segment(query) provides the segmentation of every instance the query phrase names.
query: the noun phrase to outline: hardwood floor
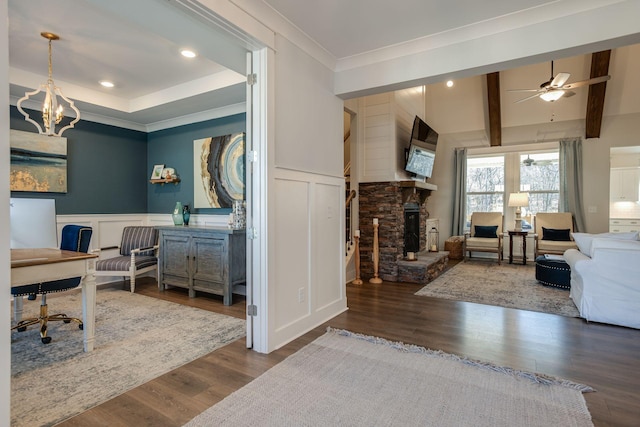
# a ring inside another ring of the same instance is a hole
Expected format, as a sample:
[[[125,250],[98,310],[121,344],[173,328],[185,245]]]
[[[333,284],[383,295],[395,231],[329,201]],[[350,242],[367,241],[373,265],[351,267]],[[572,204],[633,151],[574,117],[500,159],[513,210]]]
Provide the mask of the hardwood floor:
[[[261,374],[323,333],[327,325],[423,346],[515,368],[554,375],[592,386],[596,391],[584,395],[596,426],[640,426],[640,330],[586,322],[581,319],[468,303],[413,296],[422,285],[394,283],[375,285],[366,283],[359,287],[347,285],[347,293],[349,310],[268,356],[245,349],[245,340],[241,339],[60,424],[65,427],[86,426],[180,426]],[[200,294],[194,299],[189,299],[185,290],[175,289],[159,292],[153,279],[136,283],[137,293],[243,318],[245,311],[245,301],[237,300],[232,307],[223,307],[221,298]]]

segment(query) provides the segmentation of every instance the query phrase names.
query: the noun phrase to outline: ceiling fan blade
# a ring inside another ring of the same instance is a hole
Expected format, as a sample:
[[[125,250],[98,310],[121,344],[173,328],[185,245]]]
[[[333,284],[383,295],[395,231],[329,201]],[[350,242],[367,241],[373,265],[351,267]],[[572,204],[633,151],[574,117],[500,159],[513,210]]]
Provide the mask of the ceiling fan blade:
[[[538,92],[537,94],[532,95],[528,97],[521,99],[517,101],[515,101],[515,103],[519,103],[535,98],[539,96]]]
[[[570,73],[558,73],[553,79],[550,84],[551,87],[556,88],[562,87],[567,80],[569,79],[570,75]]]
[[[562,87],[562,89],[572,89],[583,86],[588,85],[600,83],[608,81],[611,77],[608,75],[604,76],[603,76],[577,82],[567,84]]]
[[[553,165],[554,163],[550,161],[544,160],[542,161],[538,161],[534,162],[534,165],[537,166],[541,167]]]
[[[539,89],[509,89],[511,90],[507,90],[507,92],[538,92],[541,90]]]

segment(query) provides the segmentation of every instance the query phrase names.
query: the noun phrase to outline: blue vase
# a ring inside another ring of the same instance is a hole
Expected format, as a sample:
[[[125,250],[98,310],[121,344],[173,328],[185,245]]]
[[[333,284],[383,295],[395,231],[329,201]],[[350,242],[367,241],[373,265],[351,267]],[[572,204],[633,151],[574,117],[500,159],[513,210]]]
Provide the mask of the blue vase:
[[[185,226],[188,226],[190,217],[190,210],[189,205],[184,205],[183,210],[183,214],[182,212],[183,217],[183,221]]]
[[[176,205],[173,212],[172,216],[174,224],[175,225],[182,225],[183,223],[183,210],[181,202],[176,202]]]

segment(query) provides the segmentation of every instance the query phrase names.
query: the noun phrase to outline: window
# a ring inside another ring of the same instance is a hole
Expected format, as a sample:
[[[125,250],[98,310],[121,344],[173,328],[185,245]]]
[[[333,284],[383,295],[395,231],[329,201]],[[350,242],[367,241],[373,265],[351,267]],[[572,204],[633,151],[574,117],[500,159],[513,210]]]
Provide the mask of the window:
[[[529,205],[528,212],[535,215],[538,212],[557,212],[559,205],[559,154],[556,150],[555,152],[524,154],[520,155],[520,191],[524,191],[529,192]]]
[[[503,212],[505,188],[505,155],[494,156],[474,157],[469,156],[467,160],[466,203],[467,228],[471,225],[469,223],[472,212]]]
[[[470,226],[471,212],[503,212],[507,221],[511,221],[516,212],[506,207],[506,201],[509,193],[521,191],[529,192],[529,208],[522,208],[523,228],[531,227],[531,216],[539,212],[557,212],[559,205],[559,153],[557,149],[550,150],[499,154],[476,155],[470,154],[467,159],[466,202],[466,228]]]

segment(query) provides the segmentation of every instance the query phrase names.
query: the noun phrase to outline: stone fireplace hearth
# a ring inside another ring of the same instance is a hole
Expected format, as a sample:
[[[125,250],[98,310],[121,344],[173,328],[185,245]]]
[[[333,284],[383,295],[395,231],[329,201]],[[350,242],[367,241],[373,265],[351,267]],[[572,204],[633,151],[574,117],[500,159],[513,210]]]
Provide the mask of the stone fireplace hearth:
[[[426,221],[429,216],[426,206],[426,201],[432,190],[438,189],[434,185],[410,181],[400,181],[396,182],[359,183],[359,200],[361,271],[362,277],[373,277],[372,253],[373,249],[373,219],[378,217],[379,223],[378,235],[379,239],[379,277],[385,281],[402,281],[418,283],[425,283],[424,263],[415,263],[417,268],[406,268],[408,261],[403,261],[407,251],[418,252],[426,250]],[[447,261],[446,253],[441,253],[442,257],[433,257],[443,265],[439,272],[443,269]],[[405,223],[411,221],[409,236],[405,232]],[[417,236],[413,235],[417,230]]]

